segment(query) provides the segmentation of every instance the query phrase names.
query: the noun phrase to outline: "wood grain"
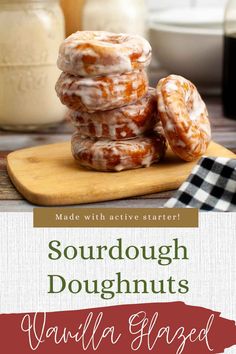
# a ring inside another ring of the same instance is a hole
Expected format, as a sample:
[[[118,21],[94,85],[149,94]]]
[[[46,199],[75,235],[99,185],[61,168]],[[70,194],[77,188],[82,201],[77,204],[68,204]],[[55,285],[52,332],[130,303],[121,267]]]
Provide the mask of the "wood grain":
[[[53,206],[91,203],[112,200],[177,189],[186,179],[197,162],[187,163],[176,157],[170,149],[164,161],[154,165],[150,168],[125,171],[118,173],[108,173],[92,171],[83,168],[77,164],[71,155],[71,146],[69,142],[25,149],[12,153],[7,156],[7,166],[9,175],[15,186],[24,197],[32,203],[45,206]],[[206,154],[208,156],[219,156],[232,158],[236,156],[231,152],[223,147],[212,142]]]

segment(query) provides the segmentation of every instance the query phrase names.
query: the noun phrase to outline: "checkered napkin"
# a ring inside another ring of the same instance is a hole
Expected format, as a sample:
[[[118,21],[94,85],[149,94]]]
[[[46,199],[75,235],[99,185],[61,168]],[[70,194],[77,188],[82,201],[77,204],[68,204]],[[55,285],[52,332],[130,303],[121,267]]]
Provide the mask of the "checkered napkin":
[[[236,159],[216,158],[203,157],[195,167],[186,182],[184,182],[174,197],[169,200],[164,206],[168,208],[178,208],[191,207],[200,209],[204,211],[227,212],[236,212]]]

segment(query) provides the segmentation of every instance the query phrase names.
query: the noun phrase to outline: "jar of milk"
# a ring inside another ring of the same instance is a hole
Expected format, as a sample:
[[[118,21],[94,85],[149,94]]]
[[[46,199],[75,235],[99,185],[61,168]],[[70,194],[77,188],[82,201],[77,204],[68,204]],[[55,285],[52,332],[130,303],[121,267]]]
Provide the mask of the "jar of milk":
[[[65,36],[64,19],[62,11],[59,4],[59,0],[0,0],[0,128],[12,130],[32,130],[57,123],[63,119],[65,110],[59,101],[55,92],[55,84],[59,75],[59,71],[56,65],[59,47]]]
[[[145,37],[147,36],[147,25],[146,27],[147,14],[146,1],[144,0],[99,0],[86,0],[83,12],[82,24],[83,30],[93,30],[108,31],[118,33],[125,33],[138,34]]]

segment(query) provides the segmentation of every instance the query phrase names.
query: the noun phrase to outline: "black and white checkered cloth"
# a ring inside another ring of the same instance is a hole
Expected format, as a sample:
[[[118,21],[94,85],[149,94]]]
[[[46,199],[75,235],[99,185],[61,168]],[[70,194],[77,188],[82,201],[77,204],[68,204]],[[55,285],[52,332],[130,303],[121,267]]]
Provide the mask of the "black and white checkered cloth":
[[[195,167],[186,182],[180,187],[175,196],[166,203],[165,207],[170,208],[178,208],[191,207],[200,209],[204,211],[227,212],[236,212],[236,159],[216,158],[203,157]]]

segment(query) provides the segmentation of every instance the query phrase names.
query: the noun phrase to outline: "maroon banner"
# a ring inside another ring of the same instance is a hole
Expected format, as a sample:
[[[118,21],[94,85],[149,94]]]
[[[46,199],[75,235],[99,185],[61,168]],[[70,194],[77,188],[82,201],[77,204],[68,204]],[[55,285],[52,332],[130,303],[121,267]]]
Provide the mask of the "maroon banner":
[[[110,353],[115,354],[122,353],[127,354],[136,353],[145,354],[149,353],[162,354],[206,354],[210,353],[215,354],[224,353],[225,349],[236,345],[236,327],[235,322],[220,317],[220,313],[198,307],[188,306],[181,302],[163,303],[132,305],[119,306],[77,311],[52,313],[18,314],[0,315],[0,330],[1,352],[8,353],[28,354],[34,352],[41,354],[66,354],[94,353],[103,354]]]

